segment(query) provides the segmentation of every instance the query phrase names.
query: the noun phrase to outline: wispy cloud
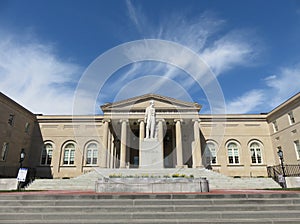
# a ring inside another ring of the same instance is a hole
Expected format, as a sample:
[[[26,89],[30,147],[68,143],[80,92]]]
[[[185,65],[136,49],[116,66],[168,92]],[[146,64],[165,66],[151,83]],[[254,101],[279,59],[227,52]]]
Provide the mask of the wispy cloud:
[[[220,35],[219,31],[223,31],[223,28],[226,23],[225,20],[217,18],[213,13],[208,11],[198,14],[198,16],[191,18],[187,17],[187,12],[182,11],[174,13],[170,12],[167,18],[162,18],[159,24],[150,23],[140,9],[130,1],[128,0],[127,5],[130,19],[142,36],[148,38],[154,38],[173,41],[188,47],[199,54],[207,63],[210,68],[219,75],[235,66],[242,65],[246,66],[249,64],[253,63],[254,55],[258,54],[257,48],[254,43],[249,41],[249,36],[252,36],[255,40],[254,34],[246,30],[236,30]]]
[[[300,91],[300,79],[299,81],[300,73],[300,64],[299,64],[288,67],[284,67],[278,70],[277,75],[270,75],[264,79],[265,88],[261,89],[253,90],[247,92],[241,96],[228,101],[227,104],[227,113],[238,113],[261,112],[268,112],[292,96],[296,94]]]
[[[252,90],[248,92],[247,92],[241,96],[236,98],[231,101],[227,103],[226,112],[230,114],[240,114],[247,113],[254,110],[264,102],[264,91],[262,90]]]
[[[215,17],[213,13],[209,12],[205,12],[193,18],[187,17],[184,11],[168,14],[168,18],[161,18],[159,24],[151,24],[146,18],[141,9],[136,6],[132,2],[128,1],[128,9],[131,20],[143,37],[149,37],[173,41],[188,47],[198,54],[212,71],[216,77],[224,75],[240,66],[247,67],[251,67],[258,63],[263,46],[254,32],[246,29],[240,30],[230,30],[225,33],[223,28],[227,21]],[[277,75],[269,76],[261,83],[264,87],[247,90],[238,97],[227,100],[227,113],[240,113],[267,112],[291,96],[299,91],[300,81],[299,77],[300,73],[300,65],[296,65],[288,68],[281,68]],[[158,90],[164,87],[165,82],[171,79],[178,83],[187,93],[195,92],[194,88],[200,88],[195,84],[195,80],[182,75],[182,71],[172,66],[159,64],[150,67],[167,79],[162,79],[154,84],[157,88],[153,88],[150,90]],[[180,54],[175,54],[167,49],[154,49],[162,55],[169,55],[169,57],[177,57],[178,63],[188,66],[194,62]],[[134,74],[142,74],[147,66],[140,65],[134,69]],[[200,87],[204,87],[209,81],[210,77],[205,76],[205,79],[201,79]],[[128,72],[126,77],[130,77],[130,72]]]
[[[72,114],[73,93],[77,80],[82,71],[81,67],[67,60],[60,59],[54,52],[53,47],[49,44],[43,44],[36,41],[32,38],[27,40],[21,39],[5,31],[1,31],[0,50],[0,75],[1,79],[0,86],[0,91],[14,99],[34,113],[55,114]]]
[[[258,53],[258,51],[251,43],[246,41],[246,38],[241,38],[241,34],[245,31],[235,31],[225,35],[221,38],[214,42],[212,46],[205,49],[201,55],[207,64],[209,65],[216,75],[219,75],[226,71],[236,67],[240,65],[248,66],[255,61],[253,60]]]
[[[134,6],[132,2],[130,0],[126,0],[126,4],[128,12],[129,17],[132,22],[140,34],[143,34],[144,32],[144,28],[146,23],[146,18],[143,14],[141,10]]]
[[[280,69],[279,70],[277,75],[268,76],[265,80],[267,85],[269,88],[269,95],[273,98],[271,99],[274,99],[269,101],[270,106],[274,107],[286,100],[293,95],[299,92],[300,90],[300,64],[296,64],[289,67],[284,67]]]
[[[204,12],[192,18],[185,16],[188,15],[184,11],[172,13],[168,13],[168,17],[160,18],[158,24],[151,23],[147,18],[143,12],[141,7],[128,0],[126,2],[129,19],[136,28],[142,38],[153,38],[172,41],[180,44],[189,48],[198,54],[207,65],[207,69],[211,69],[215,74],[215,76],[221,75],[225,72],[229,71],[237,66],[247,66],[253,63],[257,52],[253,43],[248,41],[249,32],[244,30],[239,30],[224,32],[223,27],[227,21],[218,18],[211,12]],[[139,63],[138,65],[133,65],[125,74],[121,75],[113,81],[114,89],[122,89],[126,83],[148,75],[157,75],[155,82],[151,84],[153,88],[141,88],[145,85],[138,85],[133,89],[136,91],[123,91],[122,97],[130,97],[144,93],[154,91],[168,95],[172,88],[166,88],[166,84],[172,79],[175,83],[179,83],[184,92],[195,92],[194,88],[199,88],[198,83],[178,68],[171,65],[161,63],[143,64]],[[177,52],[172,52],[168,49],[152,49],[158,53],[163,57],[172,57],[181,65],[188,67],[193,65],[194,61]],[[204,77],[207,71],[201,71],[197,80],[201,80],[200,86],[205,86],[213,77]],[[174,97],[179,97],[183,94],[174,92]],[[144,54],[137,50],[136,54]]]

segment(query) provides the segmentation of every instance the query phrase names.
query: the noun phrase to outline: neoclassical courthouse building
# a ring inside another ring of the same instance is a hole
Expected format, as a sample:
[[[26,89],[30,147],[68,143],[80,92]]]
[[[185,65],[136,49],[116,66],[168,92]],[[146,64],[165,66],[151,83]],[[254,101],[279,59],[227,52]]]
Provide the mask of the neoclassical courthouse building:
[[[227,114],[213,115],[200,113],[201,106],[196,103],[183,101],[154,94],[149,94],[117,102],[101,105],[103,115],[88,116],[42,115],[34,114],[0,92],[0,177],[15,176],[20,165],[19,161],[21,149],[25,150],[26,156],[22,166],[35,168],[38,177],[59,178],[75,177],[90,171],[96,167],[116,169],[148,169],[141,162],[141,146],[144,140],[146,128],[144,118],[146,108],[150,100],[154,101],[156,112],[156,122],[155,137],[161,146],[160,154],[157,158],[162,158],[162,161],[156,161],[163,169],[180,167],[193,168],[204,167],[229,176],[254,177],[267,175],[267,167],[279,164],[277,152],[280,148],[284,153],[284,160],[286,164],[299,164],[300,158],[300,92],[268,113],[254,114]]]

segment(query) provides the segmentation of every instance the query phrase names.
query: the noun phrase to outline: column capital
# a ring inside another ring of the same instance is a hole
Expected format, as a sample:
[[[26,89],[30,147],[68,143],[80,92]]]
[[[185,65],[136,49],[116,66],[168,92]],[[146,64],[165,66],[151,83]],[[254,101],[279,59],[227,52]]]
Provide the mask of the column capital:
[[[183,119],[174,119],[174,122],[178,122],[183,123]]]
[[[138,119],[138,123],[142,123],[141,122],[145,123],[144,119]]]
[[[103,121],[103,123],[107,122],[110,123],[111,121],[111,119],[110,119],[106,118],[108,119],[103,119],[102,123]]]
[[[161,118],[157,119],[158,122],[165,122],[165,119]]]
[[[119,122],[121,123],[125,122],[128,123],[130,121],[127,119],[120,119]]]

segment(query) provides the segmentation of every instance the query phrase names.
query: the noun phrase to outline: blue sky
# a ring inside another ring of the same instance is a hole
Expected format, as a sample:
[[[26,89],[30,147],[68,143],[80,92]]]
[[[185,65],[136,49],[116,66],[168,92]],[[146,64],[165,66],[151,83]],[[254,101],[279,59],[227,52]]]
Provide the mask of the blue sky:
[[[294,0],[228,0],[224,1],[218,0],[140,0],[136,1],[110,0],[85,1],[81,0],[26,1],[0,0],[0,91],[12,98],[35,113],[52,114],[71,114],[74,94],[81,77],[88,66],[100,55],[111,49],[127,42],[143,39],[158,39],[172,41],[187,47],[197,53],[216,76],[224,95],[227,113],[256,113],[267,112],[300,91],[300,1]],[[204,91],[188,74],[173,66],[162,63],[148,61],[128,65],[111,75],[103,87],[99,89],[96,109],[101,104],[151,92],[186,100],[192,100],[203,105],[202,113],[210,113],[210,105]],[[99,108],[95,111],[83,110],[82,113],[100,113]]]

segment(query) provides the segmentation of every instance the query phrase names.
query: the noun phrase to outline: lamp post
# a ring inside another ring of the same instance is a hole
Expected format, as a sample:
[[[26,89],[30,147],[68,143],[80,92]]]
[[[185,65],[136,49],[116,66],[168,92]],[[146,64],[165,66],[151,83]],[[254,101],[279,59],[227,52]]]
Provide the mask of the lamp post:
[[[24,165],[22,164],[25,158],[26,154],[24,148],[22,148],[20,154],[19,164],[20,162],[19,173],[22,167]],[[23,183],[19,180],[18,181],[17,189],[18,191],[21,190],[22,184]],[[18,173],[18,178],[19,178],[19,174]]]
[[[20,162],[20,168],[22,168],[22,164],[25,158],[26,154],[24,148],[21,149],[19,164]]]
[[[283,173],[283,177],[282,186],[283,188],[287,188],[286,183],[285,177],[286,177],[284,164],[283,163],[283,152],[280,148],[277,153],[280,159],[282,171]]]

